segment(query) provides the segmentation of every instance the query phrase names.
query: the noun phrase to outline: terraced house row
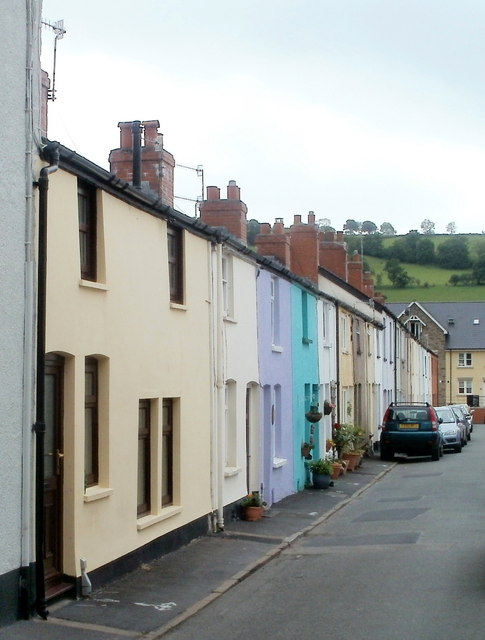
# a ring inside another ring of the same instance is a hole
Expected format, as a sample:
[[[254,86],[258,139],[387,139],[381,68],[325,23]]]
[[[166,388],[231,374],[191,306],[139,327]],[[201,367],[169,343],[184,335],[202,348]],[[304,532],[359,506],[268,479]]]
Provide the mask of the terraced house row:
[[[44,497],[45,585],[47,598],[80,581],[82,558],[93,582],[99,583],[139,561],[170,550],[193,537],[222,529],[239,501],[248,491],[258,490],[269,505],[305,487],[307,472],[301,450],[302,442],[312,442],[316,458],[325,452],[325,440],[331,437],[332,422],[351,422],[376,435],[385,405],[393,399],[433,400],[433,356],[405,329],[377,298],[357,254],[348,259],[343,234],[321,233],[311,212],[304,222],[299,215],[288,229],[280,219],[272,225],[263,224],[254,251],[246,245],[247,208],[234,181],[230,181],[224,198],[217,187],[210,186],[197,218],[190,218],[173,209],[173,156],[164,149],[157,121],[120,123],[120,147],[110,153],[111,173],[60,145],[48,142],[42,156],[48,164],[46,314]],[[322,407],[325,399],[336,408],[314,425],[304,416],[313,404]]]
[[[382,302],[358,255],[347,256],[344,234],[321,233],[311,212],[285,227],[282,219],[263,224],[252,248],[247,243],[247,209],[236,182],[230,180],[225,193],[210,185],[197,217],[188,217],[173,208],[174,157],[165,149],[157,120],[120,123],[120,147],[111,151],[109,172],[60,144],[41,137],[37,27],[40,19],[38,3],[31,0],[11,12],[18,29],[10,29],[0,48],[11,74],[2,114],[12,125],[2,138],[12,152],[9,170],[0,176],[2,302],[0,441],[2,448],[0,495],[2,505],[0,569],[0,625],[35,612],[45,616],[46,602],[64,592],[78,593],[201,535],[222,530],[247,491],[259,490],[269,505],[304,488],[308,478],[301,447],[305,441],[314,444],[313,457],[322,456],[334,422],[352,422],[376,437],[385,406],[392,400],[435,400],[437,360]],[[304,416],[316,403],[321,410],[326,400],[335,407],[316,424]],[[26,23],[28,46],[10,34],[24,33]],[[49,83],[44,75],[44,100]]]

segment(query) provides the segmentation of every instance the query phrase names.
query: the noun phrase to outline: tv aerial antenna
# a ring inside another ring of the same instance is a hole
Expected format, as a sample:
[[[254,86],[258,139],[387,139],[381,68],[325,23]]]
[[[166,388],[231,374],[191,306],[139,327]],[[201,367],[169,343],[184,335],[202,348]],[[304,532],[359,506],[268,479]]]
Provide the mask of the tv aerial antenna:
[[[55,34],[54,42],[53,63],[52,81],[52,85],[48,92],[48,99],[55,101],[55,80],[56,70],[57,48],[57,41],[63,38],[63,37],[66,32],[64,28],[64,20],[59,20],[53,23],[45,21],[41,21],[43,25],[53,30]]]

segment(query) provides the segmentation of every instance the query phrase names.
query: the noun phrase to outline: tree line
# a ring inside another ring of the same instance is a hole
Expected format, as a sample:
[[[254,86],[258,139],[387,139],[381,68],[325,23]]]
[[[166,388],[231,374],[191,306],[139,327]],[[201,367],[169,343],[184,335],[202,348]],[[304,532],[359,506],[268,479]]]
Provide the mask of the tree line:
[[[384,236],[380,234],[373,234],[364,236],[348,235],[346,237],[349,252],[362,251],[365,256],[373,256],[386,260],[384,268],[394,287],[402,288],[413,284],[412,279],[407,273],[401,263],[408,263],[422,265],[433,265],[446,269],[470,270],[464,274],[453,274],[448,282],[453,285],[478,285],[485,284],[485,240],[475,246],[472,253],[469,246],[468,239],[464,236],[451,236],[437,245],[428,237],[424,236],[416,231],[412,231],[404,236],[396,237],[392,243],[384,247]]]

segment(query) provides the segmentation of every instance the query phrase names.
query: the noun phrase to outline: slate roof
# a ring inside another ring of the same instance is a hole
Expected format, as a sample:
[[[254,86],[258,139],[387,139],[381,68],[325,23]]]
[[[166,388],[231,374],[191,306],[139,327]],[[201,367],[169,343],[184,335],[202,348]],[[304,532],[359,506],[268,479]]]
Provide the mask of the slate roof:
[[[485,349],[485,302],[427,302],[418,304],[447,332],[446,349],[465,350]],[[386,305],[402,322],[401,313],[410,305],[406,303],[390,303]]]

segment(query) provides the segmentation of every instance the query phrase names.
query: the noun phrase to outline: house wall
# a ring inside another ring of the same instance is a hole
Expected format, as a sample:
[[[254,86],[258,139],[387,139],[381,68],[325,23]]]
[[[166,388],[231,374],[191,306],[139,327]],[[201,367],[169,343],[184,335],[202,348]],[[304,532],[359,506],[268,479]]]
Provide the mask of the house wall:
[[[35,212],[32,195],[34,168],[32,164],[38,162],[37,144],[40,139],[39,99],[40,95],[39,41],[40,3],[35,0],[24,2],[10,2],[3,8],[0,29],[0,77],[3,90],[0,105],[0,114],[3,125],[0,131],[0,140],[5,153],[4,169],[0,174],[0,235],[1,239],[0,262],[0,318],[2,329],[0,336],[0,446],[2,453],[0,464],[0,502],[2,509],[0,525],[0,625],[11,622],[17,617],[19,609],[19,574],[21,566],[25,568],[34,560],[32,487],[33,407],[33,356],[35,268],[34,221]]]
[[[306,420],[305,415],[313,402],[319,402],[321,412],[323,399],[321,393],[318,368],[317,323],[317,300],[312,294],[296,285],[292,285],[291,293],[292,315],[292,352],[293,374],[293,408],[294,472],[295,490],[302,490],[309,479],[309,475],[301,455],[301,446],[303,442],[314,442],[317,452],[320,448],[318,426],[313,426]]]
[[[336,407],[337,401],[337,346],[336,323],[336,309],[334,303],[324,299],[320,299],[318,303],[318,350],[320,383],[322,390],[322,400],[327,400]],[[336,412],[334,408],[331,414],[323,416],[319,424],[320,438],[319,436],[320,451],[315,451],[315,457],[323,457],[325,453],[325,441],[332,438],[332,426],[336,419]]]
[[[466,404],[468,393],[459,393],[459,380],[464,379],[471,381],[472,388],[471,395],[478,395],[481,407],[485,402],[485,350],[459,349],[461,350],[447,350],[445,353],[445,363],[447,374],[446,379],[447,393],[445,399],[445,404]],[[472,357],[472,366],[459,366],[459,353],[471,353]]]
[[[68,575],[79,576],[79,558],[86,558],[91,571],[209,513],[212,508],[210,493],[211,433],[209,242],[184,232],[185,276],[185,305],[171,305],[169,296],[166,222],[134,208],[98,189],[98,254],[104,266],[104,284],[80,281],[76,176],[61,170],[51,176],[49,193],[47,351],[66,355],[64,427],[64,570]],[[156,408],[152,434],[152,496],[160,495],[160,475],[161,403],[163,398],[176,398],[174,505],[162,508],[154,499],[150,515],[137,519],[137,490],[138,406],[140,399],[153,399]],[[101,358],[100,393],[104,404],[100,418],[100,483],[84,490],[84,358],[91,355]]]
[[[223,338],[225,382],[232,386],[235,394],[230,401],[234,403],[232,409],[229,413],[225,432],[233,440],[223,445],[231,449],[230,459],[226,461],[224,493],[224,503],[229,504],[239,499],[249,491],[259,490],[261,482],[259,414],[254,412],[247,417],[246,404],[248,386],[253,396],[251,402],[254,407],[259,407],[259,378],[257,342],[257,324],[256,267],[253,262],[236,253],[230,252],[226,254],[232,261],[232,310],[223,322],[224,340]],[[249,432],[249,443],[246,442],[247,424]]]
[[[292,409],[293,391],[291,327],[291,286],[288,281],[262,268],[258,274],[257,282],[258,292],[258,345],[261,392],[261,475],[263,479],[264,497],[267,503],[271,504],[278,501],[294,492],[293,471],[294,458]],[[272,279],[277,290],[273,302],[277,318],[271,309],[271,289]],[[274,321],[277,325],[277,330],[271,329]]]

